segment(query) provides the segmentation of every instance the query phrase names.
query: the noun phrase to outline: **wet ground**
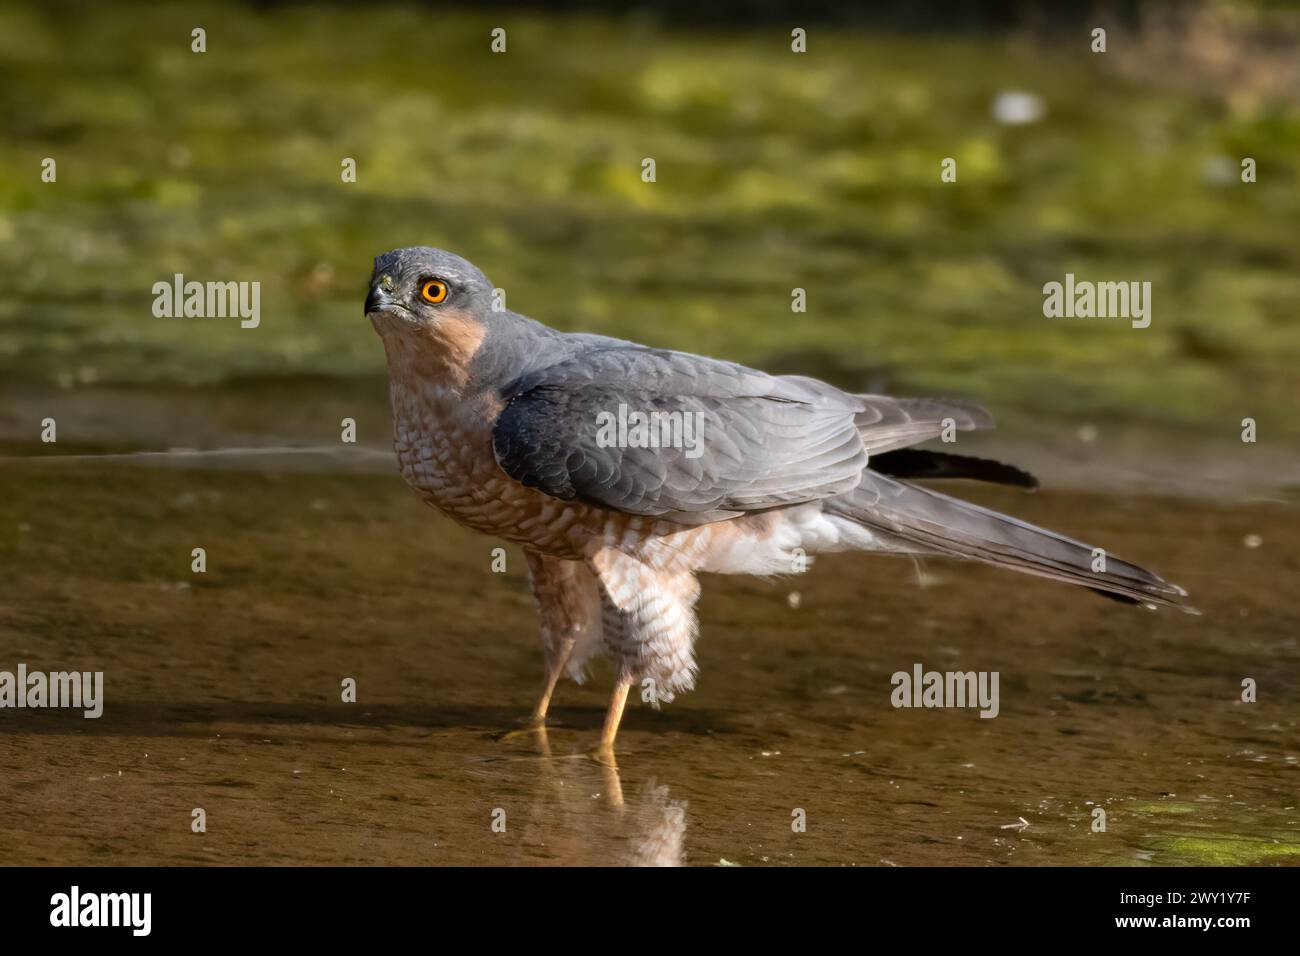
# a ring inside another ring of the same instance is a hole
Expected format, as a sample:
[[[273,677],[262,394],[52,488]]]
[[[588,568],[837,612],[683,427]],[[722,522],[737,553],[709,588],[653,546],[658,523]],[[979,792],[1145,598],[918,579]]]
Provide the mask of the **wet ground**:
[[[622,863],[889,865],[1299,863],[1300,616],[1295,607],[1300,519],[1294,490],[1203,498],[1048,488],[1036,494],[951,485],[976,500],[1103,545],[1188,587],[1203,616],[1123,607],[1071,589],[978,566],[865,556],[828,556],[797,580],[704,579],[699,690],[658,712],[634,702],[624,723],[616,771],[588,758],[603,715],[610,674],[560,687],[549,734],[501,737],[530,709],[540,680],[539,650],[521,554],[510,548],[505,573],[491,573],[493,541],[464,531],[417,502],[383,453],[359,447],[339,456],[0,462],[0,668],[103,670],[105,711],[97,721],[69,712],[0,710],[0,864],[455,864]],[[999,671],[1000,716],[985,721],[972,710],[893,709],[890,676],[919,662],[928,669]],[[23,457],[111,450],[61,441],[57,446],[9,443],[0,453]],[[228,439],[244,413],[209,412]],[[207,573],[190,572],[194,547],[206,548]],[[357,680],[357,703],[341,702],[341,681]],[[1241,702],[1243,678],[1257,682],[1258,702]],[[206,833],[191,832],[193,809],[206,811]],[[1093,832],[1094,809],[1105,809],[1106,832]]]

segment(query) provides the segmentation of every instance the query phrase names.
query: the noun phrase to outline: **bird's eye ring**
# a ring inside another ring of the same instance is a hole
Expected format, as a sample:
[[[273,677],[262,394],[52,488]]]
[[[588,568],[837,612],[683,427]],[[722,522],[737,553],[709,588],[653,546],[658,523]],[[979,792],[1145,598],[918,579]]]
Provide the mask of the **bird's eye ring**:
[[[421,288],[421,294],[423,299],[429,303],[436,304],[443,302],[447,298],[448,292],[448,286],[444,281],[436,279],[430,279],[423,282]]]

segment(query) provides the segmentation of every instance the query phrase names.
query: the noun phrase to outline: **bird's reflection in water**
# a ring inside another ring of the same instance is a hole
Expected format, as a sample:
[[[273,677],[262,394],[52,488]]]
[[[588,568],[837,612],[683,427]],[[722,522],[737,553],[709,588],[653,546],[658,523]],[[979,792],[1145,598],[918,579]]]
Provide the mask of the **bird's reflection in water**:
[[[564,855],[567,863],[596,854],[599,865],[678,866],[686,863],[687,801],[673,799],[669,787],[652,778],[637,786],[630,796],[625,796],[620,768],[612,759],[583,754],[553,755],[544,727],[535,734],[539,763],[537,799],[529,827],[547,847]]]
[[[687,824],[687,802],[672,800],[668,787],[650,780],[636,801],[634,827],[629,839],[629,849],[625,863],[637,866],[679,866],[685,863],[684,847]]]

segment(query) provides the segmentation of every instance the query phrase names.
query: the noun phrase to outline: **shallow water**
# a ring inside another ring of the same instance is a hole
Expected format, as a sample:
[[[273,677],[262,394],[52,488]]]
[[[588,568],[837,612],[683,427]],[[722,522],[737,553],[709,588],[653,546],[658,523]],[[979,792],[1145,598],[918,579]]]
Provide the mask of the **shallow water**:
[[[0,862],[7,864],[331,863],[448,864],[622,863],[898,865],[1300,863],[1297,798],[1297,513],[1294,493],[1219,502],[1047,489],[1035,495],[966,486],[954,490],[1150,565],[1189,590],[1204,616],[1137,610],[1064,587],[975,566],[868,556],[826,556],[805,577],[775,582],[708,576],[703,585],[699,689],[658,712],[633,700],[621,734],[617,770],[590,760],[609,688],[607,670],[582,686],[560,685],[549,734],[504,736],[530,708],[540,680],[540,658],[521,554],[510,548],[505,573],[490,573],[494,541],[466,532],[417,502],[390,463],[348,473],[329,457],[309,469],[273,461],[219,469],[101,461],[4,463],[0,470],[0,668],[103,670],[105,713],[0,711]],[[1001,714],[984,721],[973,711],[893,709],[889,675],[918,663],[937,670],[998,670]],[[52,455],[56,446],[8,445],[6,455]],[[207,549],[207,574],[190,573],[191,548]],[[344,677],[357,679],[358,703],[339,701]],[[1242,678],[1258,682],[1258,703],[1240,702]],[[207,833],[191,833],[191,811],[205,809]],[[1094,807],[1106,810],[1106,832],[1091,832]],[[806,811],[806,833],[791,830],[795,810]],[[505,832],[493,831],[494,811],[504,811]]]

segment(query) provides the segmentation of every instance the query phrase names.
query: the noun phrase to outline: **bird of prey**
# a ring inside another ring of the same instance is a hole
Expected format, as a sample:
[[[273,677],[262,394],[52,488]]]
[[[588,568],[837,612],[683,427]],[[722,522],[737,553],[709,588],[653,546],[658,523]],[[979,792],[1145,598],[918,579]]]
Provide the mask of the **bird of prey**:
[[[1021,470],[988,460],[912,448],[952,427],[966,431],[992,425],[984,410],[963,402],[848,393],[812,377],[771,375],[733,363],[592,334],[565,334],[502,307],[486,275],[459,255],[419,246],[377,257],[364,309],[386,348],[396,455],[404,478],[421,497],[464,526],[522,545],[539,614],[546,678],[532,721],[541,727],[557,682],[564,673],[580,681],[593,654],[610,655],[617,677],[597,752],[610,756],[630,686],[648,688],[654,705],[694,687],[697,571],[771,576],[799,571],[803,555],[852,550],[961,557],[1080,586],[1130,604],[1182,606],[1186,591],[1151,572],[1110,556],[1097,571],[1091,546],[916,484],[907,479],[966,478],[1033,487],[1036,480]],[[695,425],[691,442],[683,439],[682,423]]]

